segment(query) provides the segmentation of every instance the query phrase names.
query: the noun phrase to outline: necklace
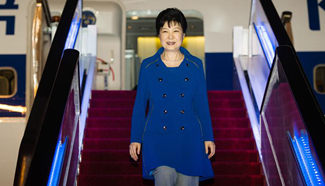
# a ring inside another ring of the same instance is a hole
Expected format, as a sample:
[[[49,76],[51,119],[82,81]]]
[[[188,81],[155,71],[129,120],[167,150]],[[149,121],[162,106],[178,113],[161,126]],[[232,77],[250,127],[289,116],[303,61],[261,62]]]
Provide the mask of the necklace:
[[[166,63],[174,62],[178,62],[182,61],[182,60],[184,57],[185,56],[181,53],[180,52],[176,54],[175,60],[167,59],[165,52],[162,54],[162,57],[163,61],[168,62]]]

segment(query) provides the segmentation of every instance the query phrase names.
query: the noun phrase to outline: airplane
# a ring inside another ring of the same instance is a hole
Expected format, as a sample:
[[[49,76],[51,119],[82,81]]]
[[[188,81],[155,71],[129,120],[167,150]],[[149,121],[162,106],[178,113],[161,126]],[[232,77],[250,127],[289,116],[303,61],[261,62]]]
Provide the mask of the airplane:
[[[139,68],[143,59],[152,55],[161,47],[155,32],[155,18],[161,10],[170,7],[178,7],[187,18],[189,27],[183,45],[187,49],[203,61],[208,90],[216,90],[227,91],[240,90],[244,100],[265,179],[266,185],[301,185],[324,184],[324,151],[321,144],[321,138],[324,127],[325,99],[325,0],[285,0],[251,0],[237,1],[207,0],[203,1],[187,0],[174,1],[126,0],[23,0],[1,0],[0,5],[0,140],[1,154],[0,185],[24,185],[30,183],[71,185],[75,183],[87,119],[87,111],[93,90],[136,90]],[[64,123],[61,119],[66,116],[66,110],[75,110],[70,117],[74,127],[66,132],[60,133]],[[45,160],[39,157],[51,157],[45,172],[43,166]],[[38,171],[48,176],[36,181]],[[55,121],[62,125],[53,126],[45,125]],[[65,174],[57,175],[58,170],[65,170]],[[62,161],[53,163],[53,156]],[[271,120],[280,116],[282,122]],[[68,176],[70,166],[74,176]],[[64,68],[71,70],[70,74],[65,73]],[[40,151],[44,147],[52,150]],[[67,102],[72,103],[67,109]],[[48,134],[52,130],[57,133]]]

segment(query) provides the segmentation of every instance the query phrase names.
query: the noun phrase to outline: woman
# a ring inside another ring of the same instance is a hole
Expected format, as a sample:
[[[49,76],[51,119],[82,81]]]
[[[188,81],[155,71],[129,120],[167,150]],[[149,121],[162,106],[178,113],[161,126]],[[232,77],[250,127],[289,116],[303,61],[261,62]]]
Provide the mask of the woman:
[[[206,85],[202,63],[200,59],[191,55],[185,48],[181,47],[185,34],[187,26],[186,20],[181,11],[175,8],[168,8],[160,13],[156,19],[156,30],[161,42],[162,46],[155,55],[144,60],[141,65],[136,98],[133,110],[132,119],[130,154],[133,159],[137,162],[142,147],[143,178],[148,179],[155,179],[155,186],[166,185],[182,185],[187,186],[198,185],[199,181],[214,177],[210,159],[215,153],[215,148],[207,95]],[[149,108],[146,115],[147,102],[149,101]]]

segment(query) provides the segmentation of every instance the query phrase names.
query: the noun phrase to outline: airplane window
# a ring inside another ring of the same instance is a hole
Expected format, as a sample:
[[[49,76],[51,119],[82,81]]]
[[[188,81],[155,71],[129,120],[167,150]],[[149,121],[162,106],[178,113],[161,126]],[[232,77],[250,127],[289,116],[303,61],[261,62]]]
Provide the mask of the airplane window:
[[[316,90],[318,93],[322,93],[325,94],[325,64],[321,64],[323,65],[317,65],[314,70],[314,86]]]
[[[11,97],[16,93],[17,89],[17,74],[15,70],[11,68],[2,67],[4,68],[0,68],[0,98],[6,98]]]

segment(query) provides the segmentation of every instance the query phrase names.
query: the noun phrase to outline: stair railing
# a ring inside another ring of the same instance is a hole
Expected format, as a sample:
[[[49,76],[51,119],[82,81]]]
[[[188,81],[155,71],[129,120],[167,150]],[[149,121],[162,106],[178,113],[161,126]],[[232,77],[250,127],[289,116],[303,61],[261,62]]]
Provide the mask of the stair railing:
[[[82,0],[68,0],[65,5],[58,28],[55,35],[39,85],[37,92],[24,134],[20,147],[17,163],[14,185],[45,185],[48,181],[55,151],[59,137],[59,132],[56,130],[50,130],[54,128],[57,129],[58,126],[65,126],[60,122],[53,124],[51,120],[48,119],[49,116],[57,114],[61,111],[65,112],[62,106],[63,110],[55,110],[51,104],[56,103],[54,100],[59,98],[55,97],[59,94],[54,92],[54,87],[61,83],[58,80],[68,83],[70,79],[61,79],[59,74],[66,73],[68,74],[63,76],[69,78],[67,77],[73,76],[75,69],[73,65],[76,65],[79,57],[75,58],[77,56],[76,51],[72,51],[68,50],[66,55],[71,54],[71,56],[67,56],[63,61],[62,55],[65,48],[74,48],[75,43],[80,25],[81,17]],[[66,155],[70,156],[74,149],[70,148],[75,146],[67,144],[64,156],[65,159],[60,170],[64,170],[64,166],[71,167],[71,159],[66,159]],[[64,141],[67,135],[62,127],[61,132],[61,136]],[[68,137],[69,142],[77,143],[78,139],[73,142],[74,135]],[[68,180],[65,173],[64,179],[60,179],[60,182]],[[69,119],[72,128],[73,122],[74,117]],[[57,104],[65,105],[59,99]],[[79,94],[79,90],[75,86],[74,90]],[[74,106],[77,112],[80,106]],[[67,69],[73,68],[72,73]],[[71,86],[65,85],[70,90]],[[58,117],[56,121],[63,118]],[[77,97],[80,103],[80,96]],[[70,45],[65,45],[69,41]],[[74,34],[70,35],[72,31]]]
[[[295,50],[285,30],[277,12],[271,0],[253,0],[250,20],[250,24],[253,28],[248,40],[254,41],[252,37],[258,37],[257,45],[249,48],[248,56],[236,56],[234,60],[238,76],[245,100],[253,130],[268,185],[303,185],[324,184],[325,153],[325,149],[322,143],[325,129],[325,120],[320,106],[315,97],[298,58]],[[242,69],[244,63],[250,65],[247,69]],[[255,48],[259,48],[259,50],[252,50]]]

